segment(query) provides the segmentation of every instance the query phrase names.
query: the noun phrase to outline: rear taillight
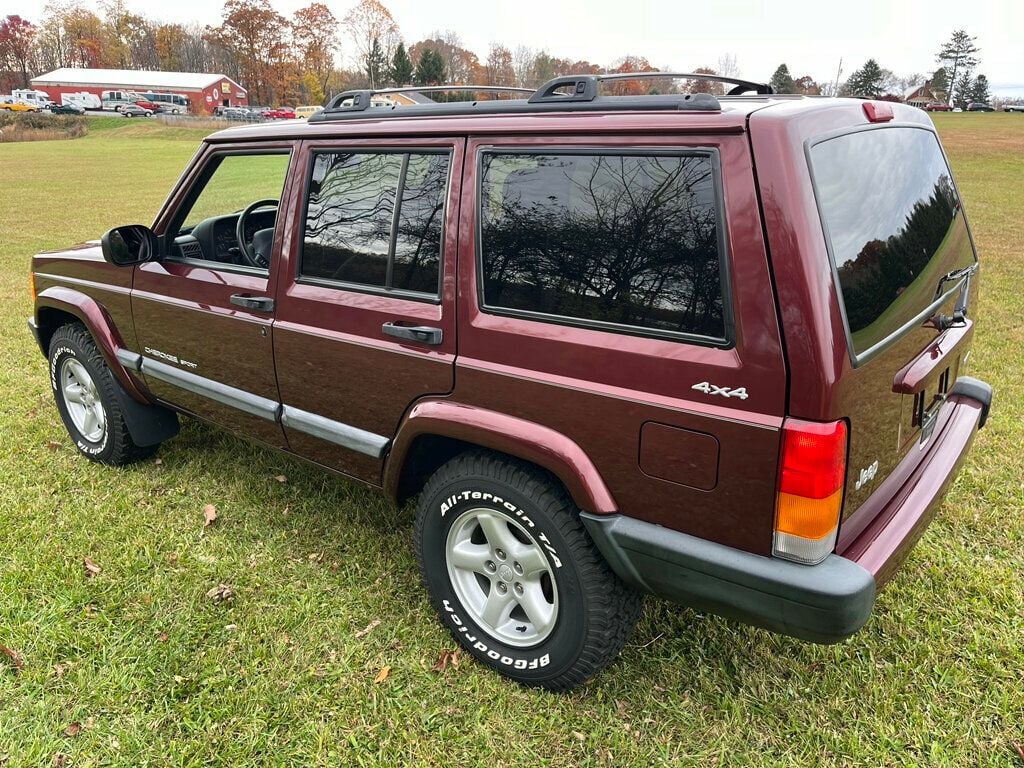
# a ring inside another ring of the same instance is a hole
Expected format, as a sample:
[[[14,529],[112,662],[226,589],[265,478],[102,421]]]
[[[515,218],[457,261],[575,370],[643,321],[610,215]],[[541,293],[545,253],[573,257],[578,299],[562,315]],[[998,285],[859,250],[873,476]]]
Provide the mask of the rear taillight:
[[[809,564],[820,562],[834,549],[838,528],[846,472],[847,428],[844,421],[824,423],[787,419],[784,424],[776,509],[773,553],[778,557]]]

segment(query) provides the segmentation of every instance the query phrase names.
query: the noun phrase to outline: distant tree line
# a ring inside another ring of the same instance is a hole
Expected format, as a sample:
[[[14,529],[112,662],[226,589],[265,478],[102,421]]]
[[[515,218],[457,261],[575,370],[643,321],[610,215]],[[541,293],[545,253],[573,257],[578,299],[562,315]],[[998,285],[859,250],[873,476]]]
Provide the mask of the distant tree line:
[[[247,87],[252,104],[320,103],[333,94],[349,88],[472,83],[534,87],[554,77],[569,74],[653,71],[659,69],[642,56],[628,55],[606,65],[554,56],[547,51],[493,42],[483,61],[452,31],[439,31],[407,46],[392,13],[378,0],[360,0],[339,20],[325,3],[314,1],[287,17],[276,11],[269,0],[224,0],[220,25],[164,23],[133,12],[124,0],[99,0],[99,14],[77,0],[51,0],[36,21],[12,15],[0,20],[0,92],[27,85],[32,76],[60,67],[79,67],[225,73]],[[901,79],[871,58],[844,82],[818,81],[806,74],[795,79],[783,62],[769,81],[777,92],[827,96],[840,95],[897,99],[910,86],[928,84],[932,91],[962,108],[970,101],[988,101],[988,84],[984,75],[974,75],[979,50],[973,37],[958,29],[936,55],[941,66],[930,76],[914,74]],[[726,89],[721,83],[648,79],[608,84],[609,93],[628,94],[704,91],[721,95]],[[695,73],[736,77],[739,73],[735,55],[725,54],[712,66],[696,67]]]

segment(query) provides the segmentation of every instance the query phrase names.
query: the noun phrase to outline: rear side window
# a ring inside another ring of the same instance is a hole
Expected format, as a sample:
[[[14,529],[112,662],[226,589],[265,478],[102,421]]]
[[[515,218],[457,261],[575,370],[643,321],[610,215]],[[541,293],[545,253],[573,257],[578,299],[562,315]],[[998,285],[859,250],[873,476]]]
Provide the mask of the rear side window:
[[[362,288],[438,296],[444,207],[448,178],[449,158],[448,154],[366,153],[318,153],[314,157],[309,188],[300,271],[302,277],[342,283]]]
[[[713,161],[711,154],[485,153],[482,165],[480,228],[483,304],[491,312],[537,316],[550,321],[649,335],[701,337],[719,344],[725,340],[722,253]]]
[[[812,146],[810,154],[817,199],[836,271],[854,352],[861,355],[895,335],[938,300],[940,278],[947,273],[974,264],[975,256],[958,196],[935,134],[925,129],[898,127],[862,131],[825,140]],[[947,283],[943,292],[956,287]]]

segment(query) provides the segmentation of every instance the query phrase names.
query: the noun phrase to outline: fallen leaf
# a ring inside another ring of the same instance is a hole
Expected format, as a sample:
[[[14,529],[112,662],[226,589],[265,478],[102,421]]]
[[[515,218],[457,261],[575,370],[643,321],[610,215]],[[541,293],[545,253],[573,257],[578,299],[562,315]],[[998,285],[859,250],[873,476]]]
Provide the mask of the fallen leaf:
[[[55,753],[53,760],[53,764],[54,768],[65,768],[68,763],[68,755],[61,753]]]
[[[216,507],[212,504],[206,504],[203,509],[204,527],[208,527],[213,524],[213,522],[217,520],[217,516]]]
[[[225,630],[229,632],[233,632],[237,631],[237,625],[232,623],[230,624],[225,625]]]
[[[572,734],[576,739],[580,741],[584,741],[586,737],[585,736],[582,732],[577,731],[573,731]]]
[[[24,661],[20,653],[4,645],[0,645],[0,654],[10,659],[16,672],[21,671],[24,667]]]
[[[382,667],[374,679],[374,683],[378,684],[382,683],[387,680],[391,672],[391,666],[386,665]]]
[[[67,726],[67,727],[64,731],[64,735],[71,737],[77,737],[81,733],[82,729],[81,723],[77,722],[73,722]]]
[[[89,604],[84,607],[84,612],[87,618],[91,618],[96,616],[98,609],[95,605]]]
[[[221,584],[207,592],[206,596],[216,602],[229,602],[233,600],[235,596],[234,590],[229,585]]]
[[[1022,760],[1024,760],[1024,747],[1020,744],[1016,742],[1012,742],[1013,747]]]
[[[88,557],[83,557],[83,564],[86,578],[93,578],[101,572],[102,568]]]
[[[71,664],[63,663],[59,663],[53,666],[53,671],[56,677],[60,678],[64,676],[68,670]]]
[[[56,451],[63,447],[61,442],[55,441],[49,441],[46,447],[52,451]]]
[[[274,477],[275,480],[280,483],[286,483],[288,479],[285,475],[281,474]]]
[[[454,669],[458,667],[460,660],[460,652],[458,649],[452,650],[446,650],[442,651],[433,667],[433,671],[438,672],[444,672],[450,664]]]
[[[154,461],[154,465],[159,466],[163,464],[163,462],[162,458],[156,458]]]
[[[309,561],[319,563],[323,562],[324,558],[324,552],[313,552],[308,557]]]
[[[157,637],[158,641],[162,643],[166,643],[169,639],[169,635],[165,632],[161,632]]]
[[[377,619],[373,619],[364,629],[360,630],[355,633],[355,638],[359,639],[365,636],[375,628],[381,624],[381,620]]]

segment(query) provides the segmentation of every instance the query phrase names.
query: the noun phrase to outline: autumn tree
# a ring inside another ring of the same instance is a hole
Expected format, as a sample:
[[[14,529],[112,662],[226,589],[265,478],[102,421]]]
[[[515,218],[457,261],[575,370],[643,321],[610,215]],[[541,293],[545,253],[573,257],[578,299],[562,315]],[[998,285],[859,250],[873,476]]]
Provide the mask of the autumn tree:
[[[776,93],[785,94],[791,94],[796,93],[796,84],[791,75],[787,65],[782,62],[771,77],[770,84]]]
[[[355,57],[358,68],[368,72],[371,68],[370,56],[374,54],[375,47],[389,62],[400,39],[399,29],[389,10],[377,0],[361,0],[346,15],[343,22],[355,50]],[[369,84],[372,89],[382,84],[371,79]],[[374,71],[379,71],[381,67],[374,65]]]
[[[513,85],[516,81],[515,72],[513,64],[513,55],[510,49],[498,43],[491,43],[487,59],[484,68],[484,82],[488,85]]]
[[[726,88],[723,83],[719,81],[696,78],[684,80],[681,85],[680,90],[685,93],[706,93],[718,96],[725,94]],[[693,74],[715,75],[719,75],[714,68],[703,66],[693,70]]]
[[[404,42],[399,41],[392,56],[390,72],[390,78],[393,85],[397,86],[410,85],[413,80],[414,70],[412,62],[405,48]]]
[[[250,98],[257,103],[269,103],[273,94],[272,81],[278,73],[274,71],[287,52],[286,35],[288,24],[284,17],[272,8],[268,0],[226,0],[222,13],[222,22],[220,26],[208,29],[208,39],[231,53],[235,57],[240,78],[249,90]]]
[[[329,79],[334,68],[335,57],[340,48],[337,19],[327,6],[318,2],[314,2],[309,5],[296,11],[291,22],[291,31],[295,52],[298,56],[303,73],[313,76],[306,86],[309,93],[309,101],[316,103],[323,101]],[[316,89],[311,88],[315,83]]]
[[[804,75],[794,81],[796,93],[804,95],[812,95],[814,96],[821,95],[821,87],[810,75]]]
[[[950,99],[954,98],[957,87],[963,80],[957,76],[965,70],[972,71],[979,61],[976,55],[981,50],[975,45],[976,38],[967,34],[966,30],[955,30],[949,40],[943,44],[936,56],[936,60],[945,67],[948,73],[948,81],[953,87],[949,95]]]
[[[619,81],[610,81],[607,85],[607,92],[612,95],[641,95],[657,89],[655,81],[643,79],[626,79]],[[640,56],[628,55],[617,61],[615,65],[610,71],[617,74],[656,71],[656,67],[652,66],[646,58]]]
[[[29,61],[34,57],[37,29],[33,24],[17,15],[8,15],[0,24],[0,69],[16,70],[21,72],[22,87],[28,88],[29,84]]]
[[[463,47],[461,38],[451,31],[435,32],[428,38],[417,42],[410,47],[409,53],[412,60],[418,61],[423,51],[429,49],[440,56],[445,70],[447,82],[458,84],[468,84],[483,78],[482,68],[476,54]]]

